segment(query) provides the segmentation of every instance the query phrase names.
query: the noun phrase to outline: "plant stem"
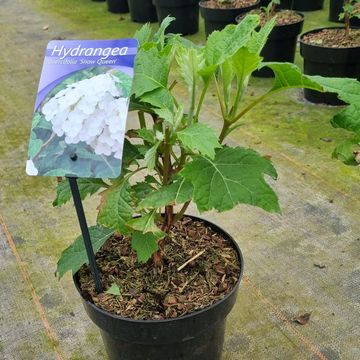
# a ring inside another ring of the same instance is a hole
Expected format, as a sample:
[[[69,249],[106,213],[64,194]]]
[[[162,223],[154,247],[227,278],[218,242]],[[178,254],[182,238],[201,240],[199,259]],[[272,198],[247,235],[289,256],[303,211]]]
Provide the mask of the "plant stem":
[[[219,142],[221,145],[228,134],[229,126],[230,126],[229,123],[225,122],[224,121],[222,130],[219,136]]]
[[[191,202],[192,201],[189,201],[185,203],[181,209],[174,218],[173,223],[175,223],[182,218],[185,213]]]
[[[197,110],[195,116],[195,120],[197,123],[200,113],[205,97],[207,90],[209,86],[210,82],[211,81],[207,80],[204,85],[202,92],[200,96],[199,102],[197,108]]]
[[[146,129],[146,125],[145,116],[143,111],[138,111],[138,115],[140,126],[142,129]]]

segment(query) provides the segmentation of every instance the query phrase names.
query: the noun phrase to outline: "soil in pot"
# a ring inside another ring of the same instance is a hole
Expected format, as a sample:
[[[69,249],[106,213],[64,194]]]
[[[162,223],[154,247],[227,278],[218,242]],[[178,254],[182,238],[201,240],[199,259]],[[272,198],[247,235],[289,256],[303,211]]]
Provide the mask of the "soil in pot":
[[[234,2],[221,4],[216,0],[204,0],[199,2],[201,15],[204,19],[205,23],[205,30],[206,36],[209,36],[213,31],[218,30],[222,30],[226,25],[231,24],[236,24],[236,17],[239,15],[244,14],[254,9],[259,7],[260,0],[235,0]]]
[[[324,0],[282,0],[281,3],[280,7],[282,8],[295,10],[300,11],[313,11],[322,9],[324,4]]]
[[[304,59],[304,73],[310,75],[319,75],[329,77],[346,77],[360,79],[360,29],[351,29],[348,36],[344,28],[325,28],[308,32],[302,35],[300,43],[301,54]],[[324,103],[332,105],[343,105],[344,103],[338,99],[335,94],[323,93],[305,89],[305,98],[310,101],[316,103]]]
[[[199,221],[193,221],[187,217],[172,227],[169,236],[161,243],[162,253],[162,264],[156,268],[151,260],[145,264],[138,264],[136,255],[131,249],[130,240],[123,236],[112,236],[96,255],[97,263],[101,273],[101,279],[106,290],[115,282],[121,290],[121,297],[96,293],[94,281],[88,266],[83,266],[79,273],[80,282],[82,291],[96,306],[113,314],[138,320],[159,320],[179,317],[207,307],[224,298],[234,287],[240,277],[240,264],[235,250],[229,241]],[[198,258],[179,271],[178,269],[196,254],[203,253]]]
[[[126,0],[107,0],[108,11],[114,13],[127,13],[129,12],[128,1]]]
[[[301,32],[303,27],[304,19],[303,15],[294,11],[288,10],[279,10],[276,14],[276,19],[277,23],[273,30],[268,38],[267,42],[260,55],[265,59],[262,61],[289,62],[294,62],[298,36]],[[262,69],[254,72],[253,75],[259,77],[273,77],[274,75],[271,69],[267,68]],[[260,10],[253,10],[252,13],[256,13],[260,15],[261,25],[264,25],[268,20],[265,13]],[[237,18],[238,22],[242,20],[243,16]]]
[[[171,16],[175,18],[175,19],[166,30],[167,33],[172,33],[186,35],[194,34],[198,32],[199,28],[199,9],[198,0],[153,0],[153,4],[155,5],[159,22],[160,23],[164,20],[166,16]]]
[[[114,236],[105,244],[97,255],[97,262],[102,273],[102,280],[106,288],[116,282],[121,290],[119,296],[105,294],[97,295],[94,290],[94,283],[86,265],[74,276],[75,285],[82,296],[84,308],[91,319],[99,328],[110,360],[221,360],[226,318],[236,302],[237,293],[243,269],[243,262],[240,249],[230,235],[216,225],[192,216],[184,218],[171,229],[170,236],[161,243],[162,263],[156,267],[149,263],[140,265],[136,262],[136,258],[130,247],[129,240],[120,236]],[[132,320],[130,316],[135,318],[152,320]]]
[[[129,9],[130,13],[131,19],[134,22],[144,23],[149,22],[157,22],[158,20],[155,6],[152,4],[152,0],[128,0]]]

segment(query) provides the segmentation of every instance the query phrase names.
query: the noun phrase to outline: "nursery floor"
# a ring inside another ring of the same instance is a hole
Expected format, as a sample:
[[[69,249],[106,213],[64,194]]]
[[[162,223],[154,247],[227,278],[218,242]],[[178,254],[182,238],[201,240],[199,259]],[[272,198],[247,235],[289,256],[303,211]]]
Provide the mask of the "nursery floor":
[[[226,228],[239,241],[245,257],[245,275],[235,309],[228,318],[224,360],[302,360],[306,359],[339,360],[360,359],[360,269],[359,265],[360,249],[360,177],[358,169],[346,167],[331,158],[331,151],[342,133],[331,128],[329,120],[336,110],[330,107],[309,105],[303,102],[301,92],[294,91],[268,102],[250,113],[246,123],[230,140],[235,143],[254,147],[265,155],[271,156],[281,178],[274,185],[279,194],[283,215],[270,215],[252,207],[239,207],[226,214],[209,213],[208,218]],[[127,15],[119,22],[120,16],[107,14],[104,3],[79,0],[72,2],[61,0],[0,0],[0,19],[0,221],[0,360],[106,360],[98,330],[87,319],[69,275],[59,282],[54,278],[57,257],[79,232],[72,205],[52,209],[54,181],[27,177],[24,170],[31,115],[46,42],[54,37],[77,38],[110,38],[131,36],[137,25],[130,23]],[[326,10],[307,15],[307,28],[315,27],[316,22],[326,23]],[[209,121],[219,128],[218,113],[211,98],[207,100]],[[293,322],[292,317],[311,312],[310,322],[302,326]],[[256,93],[271,84],[271,80],[257,80],[252,83],[252,91]],[[92,210],[95,205],[87,200],[86,209]],[[202,31],[195,39],[203,42]]]

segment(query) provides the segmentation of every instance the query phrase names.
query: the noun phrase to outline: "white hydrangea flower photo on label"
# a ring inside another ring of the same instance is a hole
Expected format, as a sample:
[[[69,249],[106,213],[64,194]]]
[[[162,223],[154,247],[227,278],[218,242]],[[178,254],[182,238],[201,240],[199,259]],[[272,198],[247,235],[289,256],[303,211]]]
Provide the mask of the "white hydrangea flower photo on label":
[[[95,67],[76,72],[68,77],[51,90],[34,114],[29,149],[29,156],[26,168],[28,175],[94,177],[115,177],[119,175],[124,141],[125,130],[132,80],[130,76],[118,70],[105,67]]]

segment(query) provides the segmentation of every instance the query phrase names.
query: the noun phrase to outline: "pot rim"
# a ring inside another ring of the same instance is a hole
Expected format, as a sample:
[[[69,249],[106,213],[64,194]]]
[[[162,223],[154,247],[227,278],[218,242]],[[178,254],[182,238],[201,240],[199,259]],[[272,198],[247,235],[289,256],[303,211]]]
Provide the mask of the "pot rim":
[[[300,35],[299,42],[300,40],[301,45],[315,48],[319,48],[328,49],[336,51],[342,51],[350,49],[360,49],[360,44],[359,46],[345,47],[337,47],[339,48],[334,47],[322,46],[305,42],[303,38],[307,35],[312,33],[316,33],[326,29],[345,29],[345,27],[343,26],[327,26],[329,27],[325,27],[313,29],[306,32]],[[352,29],[355,29],[360,30],[360,28],[355,28]]]
[[[127,318],[117,315],[111,313],[98,307],[93,303],[88,300],[84,299],[81,293],[80,285],[78,279],[77,272],[73,275],[73,279],[75,286],[83,301],[87,303],[88,305],[104,315],[116,320],[120,320],[125,322],[141,324],[158,324],[179,321],[193,317],[206,312],[215,308],[225,301],[229,298],[237,291],[243,276],[244,268],[244,261],[243,257],[242,252],[238,244],[232,236],[226,231],[219,226],[212,222],[204,219],[197,216],[191,215],[184,215],[192,218],[198,221],[202,221],[210,225],[216,231],[220,230],[221,233],[230,240],[233,246],[236,251],[239,258],[240,264],[240,272],[239,277],[232,290],[222,299],[209,306],[186,315],[175,318],[158,320],[138,320]]]
[[[205,3],[209,0],[200,0],[199,5],[202,8],[216,11],[229,10],[235,10],[244,9],[258,5],[259,5],[261,0],[257,0],[254,4],[241,7],[227,8],[212,8],[204,6],[204,2]]]
[[[275,24],[274,28],[279,28],[283,27],[292,26],[301,23],[303,23],[305,19],[305,15],[299,11],[287,9],[279,9],[275,12],[290,11],[291,11],[301,16],[301,19],[298,21],[293,23],[285,24]],[[239,20],[242,18],[243,18],[249,14],[247,13],[243,14],[241,14],[237,16],[235,20],[238,22],[238,18]],[[253,9],[256,10],[258,9]]]

